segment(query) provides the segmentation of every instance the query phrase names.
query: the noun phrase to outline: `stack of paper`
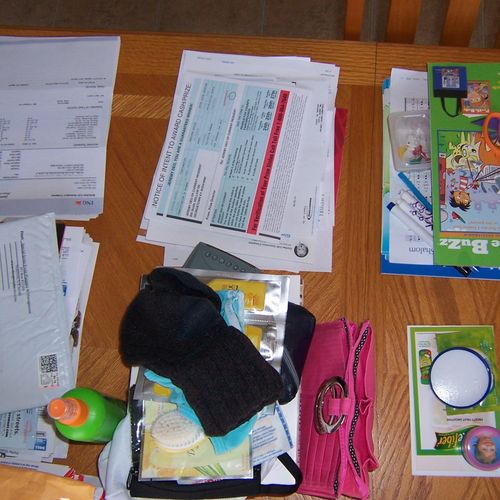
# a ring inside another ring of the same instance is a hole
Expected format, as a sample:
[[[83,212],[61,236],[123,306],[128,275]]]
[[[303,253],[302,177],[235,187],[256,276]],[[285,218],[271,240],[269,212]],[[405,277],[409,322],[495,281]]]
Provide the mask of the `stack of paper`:
[[[307,58],[245,56],[184,51],[167,134],[151,187],[137,240],[165,246],[165,265],[181,265],[199,240],[214,245],[266,269],[330,271],[334,212],[334,117],[339,68],[334,65],[312,62]]]
[[[0,217],[30,216],[53,212],[61,219],[84,220],[98,216],[103,209],[106,145],[111,113],[111,106],[120,42],[119,37],[49,38],[0,37],[0,59],[7,70],[0,72]]]
[[[92,241],[82,228],[66,226],[61,244],[58,248],[54,213],[41,216],[20,219],[0,224],[0,314],[2,318],[0,337],[2,344],[0,371],[0,388],[2,396],[0,403],[0,457],[50,461],[54,458],[65,458],[68,445],[55,435],[53,426],[44,419],[44,407],[54,397],[58,397],[75,386],[81,340],[81,331],[99,244]]]
[[[390,150],[390,141],[388,136],[387,119],[387,114],[401,111],[428,110],[427,85],[427,77],[426,72],[413,71],[394,68],[391,73],[390,83],[385,86],[383,94],[386,111],[384,118],[384,127],[386,134],[384,138],[384,172],[387,178],[383,179],[388,183],[384,186],[386,194],[383,205],[384,220],[392,223],[387,225],[388,236],[384,242],[386,246],[383,251],[388,255],[388,260],[392,263],[433,265],[433,250],[426,242],[416,236],[414,232],[403,224],[396,221],[392,222],[393,218],[389,218],[389,213],[386,206],[389,201],[397,200],[400,194],[406,187],[397,174]],[[409,174],[411,180],[421,191],[426,198],[431,199],[431,174],[430,170]]]
[[[427,111],[429,107],[427,72],[394,68],[391,73],[391,77],[383,83],[383,193],[382,216],[381,257],[381,273],[400,274],[483,279],[500,279],[500,269],[489,268],[434,265],[432,197],[432,178],[430,169],[406,174],[406,184],[403,177],[395,168],[391,152],[391,146],[387,119],[390,113],[417,111]],[[430,242],[420,231],[416,231],[408,224],[393,214],[387,208],[391,203],[395,203],[408,194],[408,180],[429,204],[425,205],[414,199],[413,215],[425,232],[429,234]]]

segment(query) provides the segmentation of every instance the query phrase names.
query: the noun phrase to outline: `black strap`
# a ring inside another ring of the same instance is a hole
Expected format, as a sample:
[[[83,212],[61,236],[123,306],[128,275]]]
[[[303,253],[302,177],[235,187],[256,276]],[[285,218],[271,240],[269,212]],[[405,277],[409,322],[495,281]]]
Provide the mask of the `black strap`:
[[[209,499],[264,495],[269,496],[287,496],[296,492],[302,481],[302,474],[298,466],[286,452],[278,457],[280,461],[295,479],[295,484],[261,484],[261,466],[254,467],[254,477],[250,479],[227,479],[208,483],[187,485],[180,485],[175,481],[139,481],[136,473],[131,471],[127,485],[132,496],[151,498],[166,498],[183,500],[196,499]]]
[[[456,98],[456,107],[455,114],[451,114],[446,108],[445,98],[441,96],[441,105],[442,109],[445,113],[447,115],[452,118],[457,117],[460,113],[461,107],[459,98]]]
[[[295,478],[295,483],[291,485],[275,484],[262,484],[260,493],[261,495],[276,496],[285,496],[290,495],[296,492],[302,482],[303,477],[300,469],[296,462],[292,459],[288,453],[285,453],[277,457],[279,460],[293,477]]]

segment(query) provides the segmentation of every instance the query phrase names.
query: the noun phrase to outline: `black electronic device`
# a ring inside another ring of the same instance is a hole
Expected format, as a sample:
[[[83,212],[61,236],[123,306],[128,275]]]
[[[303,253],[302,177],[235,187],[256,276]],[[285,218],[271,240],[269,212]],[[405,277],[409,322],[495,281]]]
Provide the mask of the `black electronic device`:
[[[233,255],[218,248],[200,241],[195,247],[184,263],[183,267],[188,268],[221,271],[259,273],[262,271],[249,263]]]
[[[466,68],[463,66],[434,66],[432,69],[433,83],[433,96],[441,98],[441,105],[443,110],[448,116],[453,118],[459,115],[461,110],[460,100],[467,97],[467,79]],[[446,109],[445,98],[452,98],[456,100],[456,108],[454,114],[451,113]]]
[[[440,97],[444,98],[448,97],[455,98],[467,98],[467,81],[466,68],[463,66],[435,66],[432,68],[433,72],[433,92],[435,97]]]

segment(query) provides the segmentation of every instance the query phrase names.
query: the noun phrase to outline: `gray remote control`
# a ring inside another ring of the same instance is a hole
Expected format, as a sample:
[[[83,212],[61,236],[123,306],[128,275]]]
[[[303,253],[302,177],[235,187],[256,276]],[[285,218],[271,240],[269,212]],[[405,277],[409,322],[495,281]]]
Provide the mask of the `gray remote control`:
[[[260,269],[241,259],[222,250],[202,242],[199,242],[185,261],[183,267],[187,268],[236,272],[242,272],[261,273]]]

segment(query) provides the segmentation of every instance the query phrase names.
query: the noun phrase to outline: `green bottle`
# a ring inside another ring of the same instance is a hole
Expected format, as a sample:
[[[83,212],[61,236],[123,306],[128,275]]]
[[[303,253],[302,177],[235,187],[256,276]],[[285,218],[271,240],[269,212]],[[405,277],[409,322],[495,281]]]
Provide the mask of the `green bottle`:
[[[124,402],[109,398],[92,389],[86,388],[74,388],[67,392],[60,398],[53,399],[47,406],[48,415],[54,419],[56,428],[65,437],[73,441],[100,443],[105,443],[110,441],[118,424],[126,414],[126,406]]]

